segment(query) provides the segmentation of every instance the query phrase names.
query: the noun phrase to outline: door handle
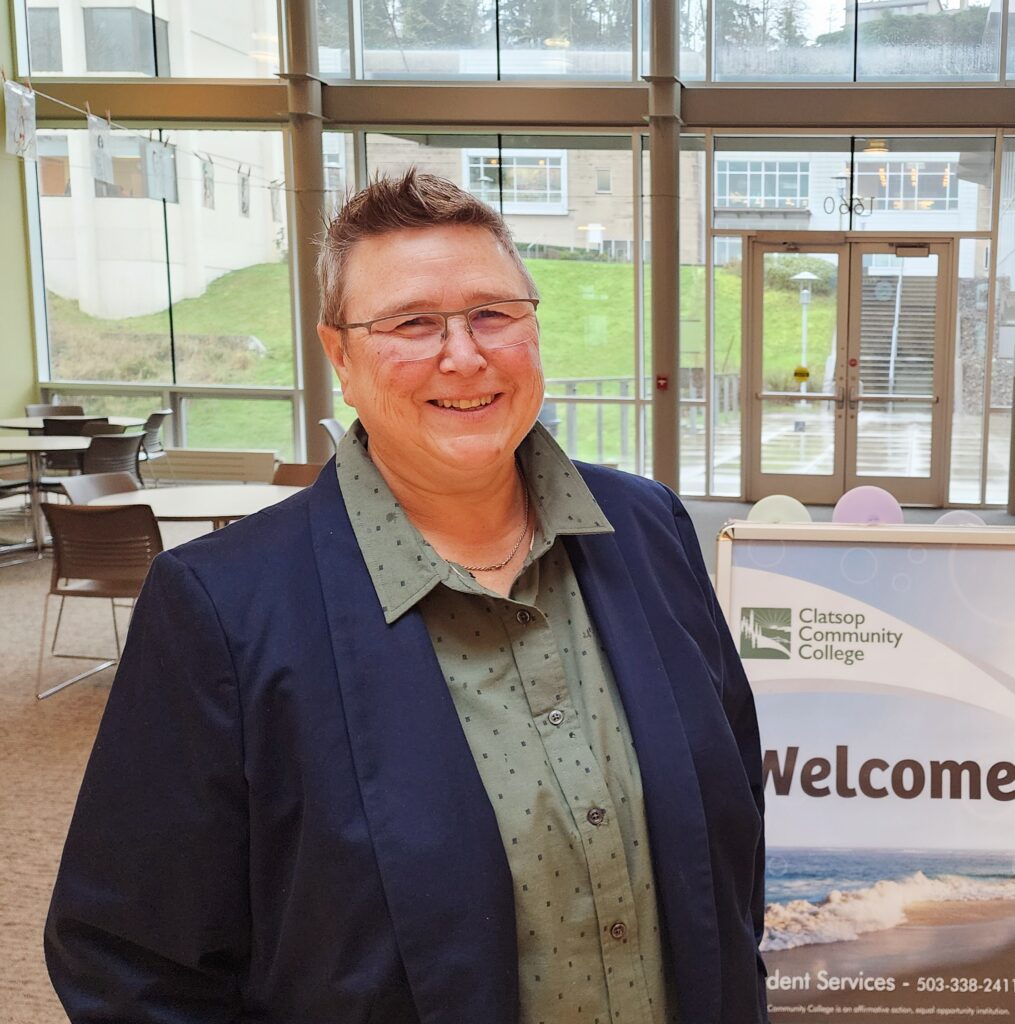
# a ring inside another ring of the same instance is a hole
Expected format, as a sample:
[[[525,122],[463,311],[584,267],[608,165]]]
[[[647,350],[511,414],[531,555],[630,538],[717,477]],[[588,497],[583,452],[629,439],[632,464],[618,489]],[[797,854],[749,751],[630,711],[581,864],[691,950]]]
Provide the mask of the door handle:
[[[837,408],[841,410],[843,408],[845,400],[845,394],[843,385],[839,384],[836,386],[835,397],[835,404]]]

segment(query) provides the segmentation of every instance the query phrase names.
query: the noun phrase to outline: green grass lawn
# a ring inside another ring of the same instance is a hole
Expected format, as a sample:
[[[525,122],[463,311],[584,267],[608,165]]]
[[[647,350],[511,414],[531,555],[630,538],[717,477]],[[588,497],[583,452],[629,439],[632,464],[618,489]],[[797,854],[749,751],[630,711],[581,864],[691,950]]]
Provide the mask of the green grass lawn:
[[[200,297],[173,303],[178,384],[292,385],[293,366],[288,265],[278,263],[257,265],[221,276]],[[526,261],[541,292],[540,317],[544,368],[547,378],[616,378],[631,382],[628,393],[634,393],[634,274],[630,264],[535,259]],[[82,313],[76,302],[47,293],[53,372],[55,378],[163,383],[171,380],[168,312],[117,320],[101,320]],[[195,399],[188,401],[187,440],[197,447],[270,447],[292,457],[291,411],[286,401]],[[766,297],[766,379],[790,378],[800,353],[800,306],[796,292],[770,290]],[[720,267],[715,278],[716,373],[739,373],[741,358],[740,275]],[[688,266],[681,271],[681,316],[682,366],[704,366],[704,268]],[[622,414],[617,408],[577,410],[578,457],[618,461]],[[809,363],[817,380],[829,350],[834,322],[834,298],[816,296],[809,309]],[[604,395],[620,394],[617,381],[602,385]],[[263,355],[247,346],[247,338],[255,338],[264,348]],[[579,385],[578,394],[596,394],[594,383]],[[633,413],[626,426],[633,446]]]

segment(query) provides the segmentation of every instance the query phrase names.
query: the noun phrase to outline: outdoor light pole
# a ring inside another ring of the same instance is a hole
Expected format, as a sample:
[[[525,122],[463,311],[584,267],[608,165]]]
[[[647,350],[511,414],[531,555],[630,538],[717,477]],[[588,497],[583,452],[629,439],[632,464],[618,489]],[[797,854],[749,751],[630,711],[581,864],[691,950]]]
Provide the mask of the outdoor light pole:
[[[811,299],[810,282],[818,280],[818,276],[810,272],[804,271],[795,275],[791,279],[800,283],[799,299],[801,306],[801,356],[800,367],[807,368],[808,316],[808,309]],[[802,394],[807,392],[807,379],[800,381],[799,389]]]

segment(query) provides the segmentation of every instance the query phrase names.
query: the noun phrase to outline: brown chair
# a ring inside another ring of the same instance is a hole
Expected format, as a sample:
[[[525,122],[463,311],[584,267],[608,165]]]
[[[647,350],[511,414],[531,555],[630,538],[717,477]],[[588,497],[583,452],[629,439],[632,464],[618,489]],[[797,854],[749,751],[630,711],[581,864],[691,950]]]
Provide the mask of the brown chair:
[[[106,425],[108,421],[103,417],[85,420],[64,420],[57,418],[43,417],[43,434],[47,436],[83,436],[86,427],[93,423]],[[57,452],[44,455],[43,463],[45,472],[61,471],[72,472],[82,472],[82,452],[71,452],[65,453]],[[44,481],[48,485],[52,481]]]
[[[107,473],[85,474],[63,478],[59,483],[73,505],[87,505],[91,500],[109,494],[118,494],[142,489],[140,484],[130,472],[111,472]]]
[[[323,468],[323,464],[295,463],[281,463],[275,470],[272,480],[273,485],[304,487],[312,485]]]
[[[140,591],[152,560],[163,548],[160,532],[152,510],[148,505],[93,507],[47,504],[42,508],[53,540],[53,565],[50,586],[45,602],[36,681],[37,697],[42,699],[116,664],[121,652],[120,636],[116,620],[116,599],[128,599],[132,605]],[[66,597],[106,598],[111,601],[116,657],[58,653],[56,645]],[[59,596],[61,600],[50,652],[53,656],[100,661],[98,665],[40,693],[50,596]]]
[[[136,480],[139,486],[143,486],[139,471],[139,454],[142,438],[141,434],[122,434],[118,435],[102,435],[92,438],[91,444],[82,454],[82,471],[87,474],[118,472],[129,472]]]
[[[111,424],[106,420],[89,420],[84,422],[79,435],[93,437],[103,435],[109,435],[122,434],[126,431],[124,426]]]
[[[25,415],[31,417],[60,416],[84,415],[83,407],[76,405],[54,404],[27,404],[25,407]]]
[[[346,432],[344,427],[334,418],[325,418],[319,420],[319,424],[323,427],[328,434],[336,450],[339,442]]]

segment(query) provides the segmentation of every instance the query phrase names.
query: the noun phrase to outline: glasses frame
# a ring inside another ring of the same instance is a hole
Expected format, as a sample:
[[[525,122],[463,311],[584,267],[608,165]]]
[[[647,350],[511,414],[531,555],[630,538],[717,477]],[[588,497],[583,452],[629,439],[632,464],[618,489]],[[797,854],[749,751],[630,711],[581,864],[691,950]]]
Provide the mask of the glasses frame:
[[[460,316],[464,317],[466,329],[471,337],[475,338],[469,318],[469,314],[479,309],[511,302],[526,302],[532,304],[532,312],[535,316],[540,300],[537,298],[525,297],[523,298],[507,298],[487,301],[453,311],[421,310],[408,310],[401,313],[394,313],[363,322],[338,324],[335,329],[344,330],[355,328],[366,328],[372,336],[372,326],[379,322],[397,318],[401,316],[439,316],[443,318],[444,325],[441,336],[442,345],[446,341],[449,333],[449,322],[451,318]]]

